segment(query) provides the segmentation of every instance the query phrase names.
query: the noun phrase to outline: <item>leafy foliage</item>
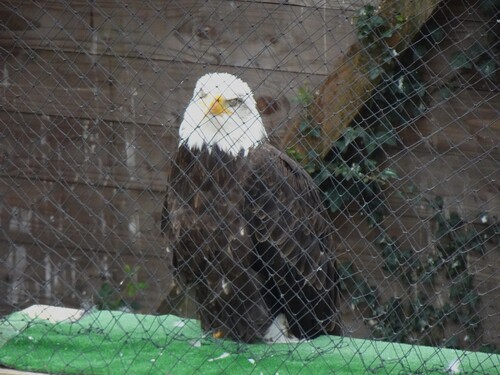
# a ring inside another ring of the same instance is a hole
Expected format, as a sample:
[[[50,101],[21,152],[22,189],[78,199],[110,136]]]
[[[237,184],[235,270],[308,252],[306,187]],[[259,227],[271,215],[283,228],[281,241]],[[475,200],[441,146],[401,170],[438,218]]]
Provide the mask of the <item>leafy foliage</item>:
[[[399,278],[400,282],[415,291],[414,298],[404,299],[394,297],[381,304],[376,287],[370,284],[352,262],[341,265],[339,272],[342,280],[341,290],[350,297],[349,304],[353,307],[366,307],[365,319],[372,331],[373,338],[397,342],[414,343],[455,348],[462,348],[457,336],[446,337],[444,328],[451,323],[465,328],[469,342],[475,342],[482,329],[479,317],[479,296],[474,287],[474,277],[469,271],[469,259],[472,254],[483,255],[486,242],[497,244],[500,239],[497,222],[486,220],[481,214],[479,224],[466,223],[458,214],[453,212],[446,217],[443,211],[442,197],[437,197],[433,200],[423,200],[435,212],[432,220],[436,225],[433,235],[437,251],[428,256],[425,260],[418,259],[417,254],[408,249],[402,249],[395,239],[379,237],[376,242],[384,262],[383,269],[388,272],[388,278]],[[443,278],[449,280],[449,287],[446,291],[448,302],[437,308],[424,292],[426,287],[439,288]],[[480,350],[493,352],[497,350],[494,345],[484,346]],[[477,225],[481,226],[481,230],[477,230]]]
[[[498,88],[496,82],[500,73],[500,65],[498,61],[498,56],[500,52],[500,24],[498,21],[498,15],[500,11],[500,1],[496,0],[483,0],[479,2],[479,8],[487,20],[486,24],[488,28],[483,38],[477,41],[467,48],[454,53],[450,61],[450,65],[452,72],[440,91],[442,98],[447,99],[451,96],[451,92],[458,90],[465,84],[471,84],[482,78],[486,84],[494,89]]]
[[[387,46],[386,41],[392,37],[401,27],[405,21],[404,17],[397,15],[395,18],[396,22],[394,25],[384,18],[376,13],[376,8],[372,5],[365,5],[360,11],[356,21],[357,37],[368,54],[373,57],[368,63],[368,75],[371,80],[375,80],[387,70],[387,66],[392,64],[394,59],[398,54],[395,50]]]
[[[456,71],[463,70],[471,72],[476,71],[480,73],[485,78],[493,79],[495,74],[497,73],[498,67],[497,57],[495,55],[494,50],[487,45],[479,43],[476,43],[466,50],[455,53],[450,63],[452,68]]]
[[[370,284],[352,261],[340,265],[341,289],[348,297],[351,308],[363,307],[365,318],[374,338],[402,342],[458,347],[458,338],[446,338],[444,328],[450,321],[465,326],[471,338],[480,328],[477,312],[479,297],[474,290],[473,277],[468,270],[468,254],[472,252],[482,253],[485,242],[498,237],[498,224],[490,224],[479,233],[470,225],[466,225],[456,212],[445,218],[442,198],[424,201],[436,213],[431,222],[437,223],[434,235],[437,250],[425,258],[415,249],[402,247],[395,237],[389,235],[384,225],[384,219],[388,212],[383,192],[398,176],[395,170],[385,167],[383,163],[386,152],[400,143],[398,133],[425,113],[430,95],[422,79],[421,59],[446,37],[446,32],[440,25],[432,21],[426,23],[409,48],[399,55],[384,42],[399,29],[405,19],[399,19],[395,26],[377,14],[373,5],[363,7],[357,20],[358,38],[368,52],[384,58],[370,60],[367,72],[370,79],[378,83],[372,96],[339,139],[332,143],[330,152],[322,158],[312,150],[307,156],[290,148],[287,153],[299,161],[308,160],[306,168],[322,191],[325,203],[333,214],[346,209],[356,209],[367,218],[369,225],[377,234],[374,243],[384,262],[382,268],[389,278],[397,280],[410,291],[408,298],[393,298],[385,303],[381,303],[377,287]],[[321,126],[314,122],[309,110],[313,102],[313,93],[303,88],[296,99],[304,109],[300,131],[321,138]],[[443,275],[450,281],[448,304],[436,308],[423,291],[427,287],[433,287]],[[459,69],[485,64],[482,69],[489,70],[485,52],[479,49],[470,51],[471,56],[457,59],[454,63]]]
[[[353,202],[358,202],[373,226],[383,217],[383,202],[377,198],[390,181],[398,178],[396,170],[382,166],[381,161],[386,149],[398,145],[398,132],[407,125],[412,123],[426,111],[427,90],[421,79],[421,74],[416,63],[432,46],[434,42],[442,40],[445,32],[436,24],[425,26],[425,33],[417,37],[418,42],[414,44],[400,56],[385,43],[401,26],[405,19],[396,17],[397,21],[394,26],[377,14],[373,6],[367,4],[360,12],[357,22],[358,37],[370,54],[383,55],[382,64],[378,63],[379,59],[369,61],[369,75],[372,81],[382,77],[382,82],[378,84],[372,96],[352,122],[344,131],[342,136],[332,144],[330,153],[323,159],[312,150],[306,156],[292,148],[286,152],[298,161],[308,160],[305,168],[324,193],[326,203],[333,214]],[[322,136],[320,124],[316,123],[310,113],[310,108],[313,104],[313,93],[304,88],[300,88],[296,101],[303,107],[300,129],[301,133],[318,138]]]
[[[99,310],[115,310],[138,311],[140,308],[137,298],[141,292],[147,288],[146,283],[138,280],[138,276],[140,268],[131,266],[127,264],[124,267],[125,276],[118,286],[114,286],[110,281],[104,281],[97,294],[97,301],[96,305]]]

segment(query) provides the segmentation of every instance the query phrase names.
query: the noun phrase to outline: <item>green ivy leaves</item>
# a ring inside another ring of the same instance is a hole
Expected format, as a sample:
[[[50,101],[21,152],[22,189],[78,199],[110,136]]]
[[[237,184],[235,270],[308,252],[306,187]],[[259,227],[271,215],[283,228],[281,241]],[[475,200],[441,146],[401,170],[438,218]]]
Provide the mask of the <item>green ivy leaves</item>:
[[[459,51],[454,54],[450,63],[451,67],[455,70],[468,70],[470,71],[475,70],[481,74],[485,78],[493,79],[498,69],[498,64],[495,56],[493,56],[489,47],[479,43],[475,43],[471,47],[464,51]]]

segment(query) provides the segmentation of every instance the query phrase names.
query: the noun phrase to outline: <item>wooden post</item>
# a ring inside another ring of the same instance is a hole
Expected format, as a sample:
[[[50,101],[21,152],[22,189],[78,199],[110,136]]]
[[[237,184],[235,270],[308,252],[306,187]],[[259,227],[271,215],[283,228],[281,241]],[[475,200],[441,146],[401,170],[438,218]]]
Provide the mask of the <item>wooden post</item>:
[[[310,160],[307,156],[310,150],[314,150],[319,155],[323,156],[330,150],[332,142],[338,139],[371,95],[373,90],[380,78],[370,79],[370,71],[373,64],[384,65],[384,55],[368,51],[358,40],[335,65],[333,71],[315,93],[313,102],[305,110],[309,111],[309,117],[321,127],[321,137],[312,137],[302,133],[300,129],[303,113],[297,116],[285,134],[283,144],[285,150],[292,149],[303,156],[302,162],[306,163]],[[393,50],[395,56],[409,46],[411,40],[434,11],[440,0],[382,0],[376,14],[387,20],[391,26],[401,25],[385,42],[388,48]]]

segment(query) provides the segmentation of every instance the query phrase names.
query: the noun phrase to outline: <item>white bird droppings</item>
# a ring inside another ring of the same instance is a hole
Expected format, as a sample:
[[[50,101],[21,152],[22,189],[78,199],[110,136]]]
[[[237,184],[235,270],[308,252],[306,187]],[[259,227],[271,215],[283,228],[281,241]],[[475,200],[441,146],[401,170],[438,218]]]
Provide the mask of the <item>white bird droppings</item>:
[[[447,368],[447,372],[451,374],[456,374],[460,373],[460,359],[458,358],[451,362],[450,362]]]
[[[189,342],[191,346],[196,347],[198,348],[202,346],[201,340],[190,340]]]
[[[218,357],[209,359],[208,362],[212,362],[218,360],[226,358],[230,356],[230,353],[225,352]]]
[[[174,327],[183,327],[187,324],[183,321],[178,321],[174,323]]]

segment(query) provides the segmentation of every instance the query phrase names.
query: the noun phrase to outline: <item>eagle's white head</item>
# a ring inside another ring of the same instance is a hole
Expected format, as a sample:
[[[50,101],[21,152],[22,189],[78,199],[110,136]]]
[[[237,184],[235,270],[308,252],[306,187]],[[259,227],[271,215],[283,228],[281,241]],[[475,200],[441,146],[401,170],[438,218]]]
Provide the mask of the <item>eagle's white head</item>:
[[[246,155],[250,149],[256,146],[268,137],[259,113],[251,90],[247,84],[233,75],[225,73],[212,73],[202,76],[197,82],[193,96],[186,110],[179,130],[180,138],[180,145],[185,144],[191,149],[201,149],[205,144],[209,151],[216,145],[223,151],[237,157],[242,152]]]

